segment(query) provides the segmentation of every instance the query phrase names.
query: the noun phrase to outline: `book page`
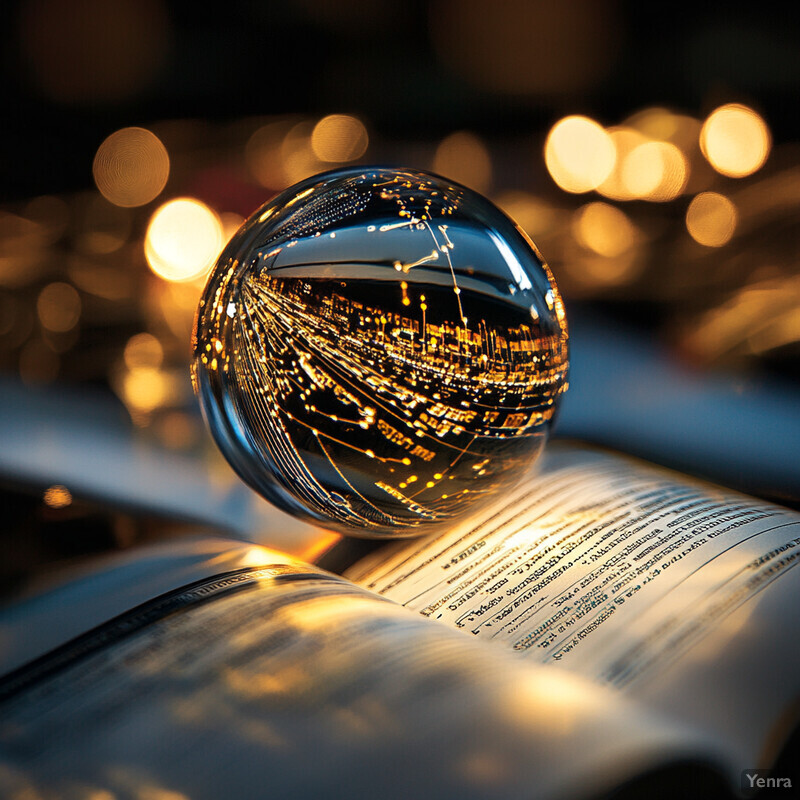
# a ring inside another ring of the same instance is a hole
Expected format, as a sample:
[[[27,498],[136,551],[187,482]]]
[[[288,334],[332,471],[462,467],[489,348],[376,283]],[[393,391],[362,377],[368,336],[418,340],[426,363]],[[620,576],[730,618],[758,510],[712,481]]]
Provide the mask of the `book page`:
[[[722,698],[734,693],[771,694],[769,701],[737,721],[743,753],[761,748],[776,717],[800,691],[800,652],[794,638],[783,637],[782,626],[799,622],[800,595],[797,577],[785,578],[800,561],[800,514],[607,452],[555,442],[538,470],[485,514],[442,535],[389,546],[358,563],[346,573],[353,580],[424,615],[514,651],[533,662],[558,664],[592,679],[649,696],[667,707],[696,707],[697,687],[729,681]],[[685,675],[697,652],[705,652],[703,666],[691,680]],[[727,658],[725,671],[712,666],[719,658]],[[773,688],[762,693],[760,686],[768,678]],[[749,649],[740,643],[745,625]],[[666,686],[663,696],[648,686]],[[730,726],[733,712],[726,708],[725,719]]]
[[[287,560],[213,576],[149,601],[47,654],[0,681],[0,795],[11,797],[161,797],[217,800],[223,797],[368,797],[395,798],[594,797],[652,768],[678,763],[715,761],[717,755],[703,737],[643,710],[616,692],[547,666],[529,670],[506,655],[428,621],[335,576]],[[69,604],[69,586],[61,598]],[[713,780],[714,770],[700,772]]]

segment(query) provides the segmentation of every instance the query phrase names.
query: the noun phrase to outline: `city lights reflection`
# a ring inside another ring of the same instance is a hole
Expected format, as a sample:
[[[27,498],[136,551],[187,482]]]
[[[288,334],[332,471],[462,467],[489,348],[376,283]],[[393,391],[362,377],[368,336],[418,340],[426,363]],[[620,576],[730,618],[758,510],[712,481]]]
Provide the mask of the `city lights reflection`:
[[[511,482],[541,449],[559,396],[566,387],[567,337],[563,306],[547,267],[513,225],[486,201],[429,174],[377,169],[340,171],[292,188],[245,224],[205,289],[195,331],[194,381],[219,446],[241,476],[274,502],[334,530],[375,535],[413,535],[421,526],[442,523],[465,513]]]

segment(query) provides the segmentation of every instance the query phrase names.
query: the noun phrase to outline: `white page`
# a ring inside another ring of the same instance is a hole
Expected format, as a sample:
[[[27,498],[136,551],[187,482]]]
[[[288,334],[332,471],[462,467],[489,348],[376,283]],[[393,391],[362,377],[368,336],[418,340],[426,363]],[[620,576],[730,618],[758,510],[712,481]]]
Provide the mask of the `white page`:
[[[615,455],[557,443],[552,445],[539,471],[486,513],[442,535],[390,547],[355,565],[346,576],[416,611],[542,663],[555,663],[592,679],[611,684],[683,713],[715,730],[727,726],[743,759],[760,754],[775,722],[800,688],[800,647],[763,616],[768,607],[782,623],[797,621],[800,592],[794,567],[800,560],[800,514]],[[753,709],[730,701],[722,713],[697,713],[699,686],[719,686],[720,703],[746,692],[759,694]],[[758,642],[758,653],[735,641],[747,627],[747,642]],[[768,680],[772,689],[762,692],[750,684]],[[697,652],[712,653],[697,667]],[[715,667],[719,658],[728,659],[725,671]]]

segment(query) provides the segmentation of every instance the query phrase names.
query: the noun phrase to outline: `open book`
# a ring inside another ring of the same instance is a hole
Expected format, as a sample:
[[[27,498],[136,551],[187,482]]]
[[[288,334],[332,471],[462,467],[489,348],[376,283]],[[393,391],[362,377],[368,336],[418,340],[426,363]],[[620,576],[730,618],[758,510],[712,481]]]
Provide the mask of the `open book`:
[[[353,562],[342,577],[261,547],[207,539],[139,551],[5,610],[0,620],[0,795],[14,797],[153,798],[167,800],[232,797],[575,798],[649,796],[654,787],[681,797],[733,796],[766,787],[784,790],[793,777],[768,771],[795,726],[800,688],[800,572],[800,514],[612,454],[556,442],[512,496],[443,535],[388,544]]]

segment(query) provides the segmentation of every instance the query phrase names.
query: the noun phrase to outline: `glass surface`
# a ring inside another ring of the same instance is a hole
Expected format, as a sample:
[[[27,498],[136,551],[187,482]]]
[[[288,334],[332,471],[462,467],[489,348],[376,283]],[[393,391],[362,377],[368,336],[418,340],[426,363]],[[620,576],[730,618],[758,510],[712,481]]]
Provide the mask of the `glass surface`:
[[[201,299],[195,326],[193,379],[206,419],[222,452],[245,481],[278,506],[345,534],[382,537],[418,535],[466,515],[514,484],[543,447],[561,394],[567,387],[568,339],[563,305],[549,269],[525,235],[489,201],[464,187],[428,173],[383,168],[358,168],[317,175],[289,189],[258,210],[235,235],[219,259]]]

